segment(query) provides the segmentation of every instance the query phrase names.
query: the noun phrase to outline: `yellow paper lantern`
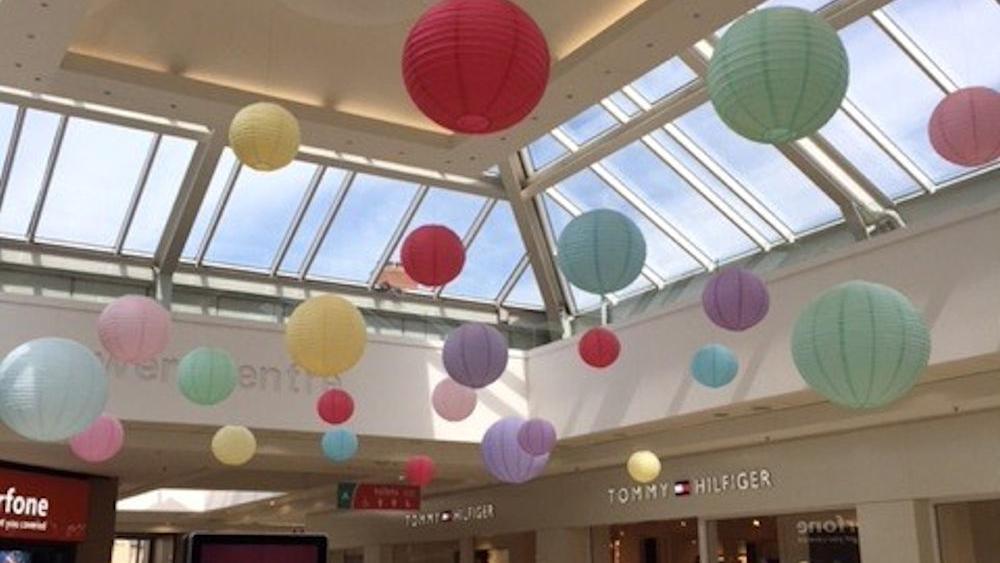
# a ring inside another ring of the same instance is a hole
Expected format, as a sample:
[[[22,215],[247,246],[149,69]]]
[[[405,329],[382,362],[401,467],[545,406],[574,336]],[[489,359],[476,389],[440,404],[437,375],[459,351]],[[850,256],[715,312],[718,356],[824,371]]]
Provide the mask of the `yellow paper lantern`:
[[[286,329],[286,347],[294,363],[309,374],[322,377],[336,376],[352,368],[362,358],[367,340],[367,333],[363,317],[359,310],[347,300],[334,295],[324,295],[306,300],[297,307],[289,318]]]
[[[651,451],[644,450],[635,452],[629,457],[627,464],[627,470],[632,479],[640,483],[650,483],[659,477],[661,470],[661,464],[659,458]]]
[[[299,150],[300,140],[300,130],[298,122],[294,115],[276,103],[258,102],[245,107],[236,114],[230,126],[229,133],[230,146],[242,164],[260,171],[271,171],[279,169],[291,163]]]
[[[226,465],[237,466],[245,464],[255,455],[257,446],[256,439],[250,430],[242,426],[229,425],[219,429],[214,436],[211,443],[212,452],[218,461]]]

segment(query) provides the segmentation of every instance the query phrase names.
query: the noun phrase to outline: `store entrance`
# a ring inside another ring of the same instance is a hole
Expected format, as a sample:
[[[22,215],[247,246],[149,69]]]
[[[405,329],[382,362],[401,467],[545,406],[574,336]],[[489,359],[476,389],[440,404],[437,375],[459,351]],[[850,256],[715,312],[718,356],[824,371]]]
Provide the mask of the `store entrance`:
[[[75,563],[75,547],[71,545],[43,544],[21,541],[0,541],[0,563]]]
[[[857,522],[855,512],[851,510],[821,512],[802,514],[731,519],[717,521],[709,523],[710,539],[715,545],[708,548],[718,554],[715,563],[860,563]]]
[[[698,542],[697,521],[693,519],[682,520],[660,521],[611,526],[606,532],[599,529],[593,529],[595,550],[606,550],[606,558],[599,553],[594,552],[594,561],[609,561],[609,563],[698,563]]]

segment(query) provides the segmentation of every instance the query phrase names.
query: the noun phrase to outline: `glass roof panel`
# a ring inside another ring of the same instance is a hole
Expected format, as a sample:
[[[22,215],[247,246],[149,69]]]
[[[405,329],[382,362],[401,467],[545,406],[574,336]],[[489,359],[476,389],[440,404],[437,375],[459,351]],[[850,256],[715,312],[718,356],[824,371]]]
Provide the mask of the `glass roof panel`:
[[[262,172],[244,166],[234,186],[205,255],[205,262],[254,269],[266,269],[271,266],[283,238],[318,168],[317,164],[295,161],[278,171]]]
[[[112,248],[123,224],[130,200],[139,180],[143,165],[155,136],[150,132],[79,118],[69,118],[65,133],[40,216],[36,235],[39,240],[55,241],[102,248]],[[86,214],[78,213],[82,209],[88,209]]]
[[[190,139],[170,136],[164,136],[161,141],[137,206],[135,214],[123,246],[124,252],[142,255],[152,255],[162,237],[165,226],[198,143]]]
[[[987,86],[1000,90],[1000,8],[995,0],[951,0],[944,7],[940,0],[896,0],[884,9],[890,16],[959,86]]]
[[[227,147],[222,154],[206,192],[182,252],[182,259],[192,261],[196,256],[207,231],[210,221],[222,195],[225,186],[237,163],[234,153]]]
[[[628,97],[619,91],[617,91],[607,97],[619,109],[623,111],[630,118],[638,114],[643,110]]]
[[[757,246],[749,238],[639,140],[625,147],[603,161],[610,171],[672,224],[680,230],[696,245],[718,262],[754,250]]]
[[[819,132],[828,141],[881,191],[894,201],[921,192],[916,182],[857,125],[840,110],[834,116]]]
[[[544,308],[544,304],[533,269],[529,264],[513,287],[503,305],[520,307],[532,309],[540,309]]]
[[[927,121],[944,94],[891,39],[866,17],[840,31],[851,61],[848,97],[919,166],[939,184],[965,171],[965,169],[947,162],[932,150],[927,132]]]
[[[527,152],[529,157],[532,170],[536,171],[544,168],[554,162],[569,154],[569,150],[550,134],[546,135],[538,139],[527,147]]]
[[[692,81],[696,78],[696,74],[677,57],[670,59],[648,72],[632,83],[632,87],[637,91],[650,103],[655,103],[678,90]]]
[[[12,140],[11,139],[16,118],[17,109],[14,105],[0,103],[0,162],[5,159]],[[3,213],[3,201],[2,188],[0,188],[0,221],[2,221]],[[2,227],[0,227],[0,232],[2,232]]]
[[[60,116],[54,113],[33,109],[27,111],[14,158],[0,213],[0,232],[22,238],[26,237],[28,228],[37,197],[40,191],[47,163],[60,120]]]
[[[366,174],[358,174],[351,184],[341,208],[321,245],[308,277],[332,279],[360,283],[366,283],[377,266],[377,262],[417,191],[418,186],[412,183]]]
[[[599,105],[594,105],[562,125],[561,129],[578,145],[583,145],[591,141],[618,126],[619,122],[606,110]]]
[[[768,206],[790,229],[799,233],[841,220],[842,216],[838,207],[800,171],[783,157],[774,147],[746,140],[730,130],[718,117],[710,104],[705,104],[677,119],[677,125],[716,161],[724,167],[764,204]]]
[[[481,300],[495,300],[525,253],[525,249],[510,206],[509,202],[498,202],[490,214],[479,233],[467,251],[465,266],[458,278],[444,288],[443,295],[455,297],[466,297]]]
[[[301,272],[311,244],[320,233],[324,219],[336,200],[337,195],[341,189],[347,172],[343,170],[329,167],[324,170],[323,176],[302,218],[301,222],[290,243],[284,258],[279,267],[279,273],[296,275]]]
[[[552,233],[552,240],[557,241],[563,230],[574,217],[547,194],[543,198],[546,215],[548,218]],[[583,291],[566,282],[566,286],[570,288],[576,312],[590,310],[599,306],[601,302],[600,296]],[[562,275],[558,268],[558,263],[556,263],[556,269],[561,278]],[[555,253],[555,243],[553,249]]]
[[[474,195],[438,188],[431,188],[427,194],[392,254],[392,261],[399,263],[402,242],[409,233],[422,226],[431,224],[444,225],[450,229],[463,239],[483,206],[487,202],[486,198]]]

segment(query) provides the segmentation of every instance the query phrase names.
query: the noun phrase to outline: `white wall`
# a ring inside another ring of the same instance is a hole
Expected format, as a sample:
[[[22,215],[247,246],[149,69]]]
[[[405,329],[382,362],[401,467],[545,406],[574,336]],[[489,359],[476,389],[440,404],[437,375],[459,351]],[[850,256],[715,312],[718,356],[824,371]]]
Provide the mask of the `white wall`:
[[[257,428],[321,432],[325,428],[315,413],[315,401],[326,387],[326,382],[295,371],[285,350],[282,328],[272,324],[218,319],[200,316],[174,314],[173,338],[165,355],[155,361],[135,367],[108,363],[111,389],[108,411],[126,420],[217,425],[235,423]],[[471,418],[461,424],[447,423],[433,413],[429,397],[434,385],[445,377],[439,343],[415,341],[411,339],[369,335],[368,347],[362,361],[342,378],[342,386],[354,396],[357,411],[348,425],[360,434],[413,438],[478,442],[486,428],[499,417],[526,413],[523,353],[512,351],[507,373],[488,389],[479,392],[480,402]],[[95,325],[101,305],[45,298],[0,294],[0,356],[31,339],[46,336],[60,336],[76,340],[100,353]],[[234,395],[216,407],[199,407],[187,401],[176,388],[177,361],[188,351],[199,346],[213,346],[227,349],[239,365],[240,382]]]
[[[806,304],[826,289],[845,281],[861,279],[890,285],[906,294],[923,313],[932,333],[932,366],[998,352],[1000,343],[1000,246],[996,243],[1000,225],[1000,211],[992,209],[951,221],[925,222],[926,228],[893,233],[823,256],[821,260],[786,270],[767,280],[771,296],[771,312],[763,322],[745,333],[731,333],[713,326],[701,310],[700,301],[684,303],[669,310],[613,326],[623,344],[619,362],[605,371],[590,370],[578,357],[575,340],[558,342],[528,352],[529,405],[532,415],[550,419],[565,438],[706,410],[744,401],[778,397],[807,389],[794,367],[790,352],[790,333],[795,320]],[[694,384],[688,373],[689,361],[698,347],[715,342],[731,347],[740,359],[741,371],[735,382],[719,391]]]

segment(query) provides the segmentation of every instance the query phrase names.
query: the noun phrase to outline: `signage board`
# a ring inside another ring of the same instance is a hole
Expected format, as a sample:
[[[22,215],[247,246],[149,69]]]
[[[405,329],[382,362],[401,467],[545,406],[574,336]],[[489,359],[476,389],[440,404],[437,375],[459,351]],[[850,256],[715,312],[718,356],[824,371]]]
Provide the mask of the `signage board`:
[[[87,480],[0,468],[0,538],[20,539],[59,542],[79,542],[86,539],[90,489]]]
[[[338,483],[337,503],[338,508],[344,510],[419,510],[421,503],[421,492],[419,487],[407,485],[391,484],[347,483]]]

